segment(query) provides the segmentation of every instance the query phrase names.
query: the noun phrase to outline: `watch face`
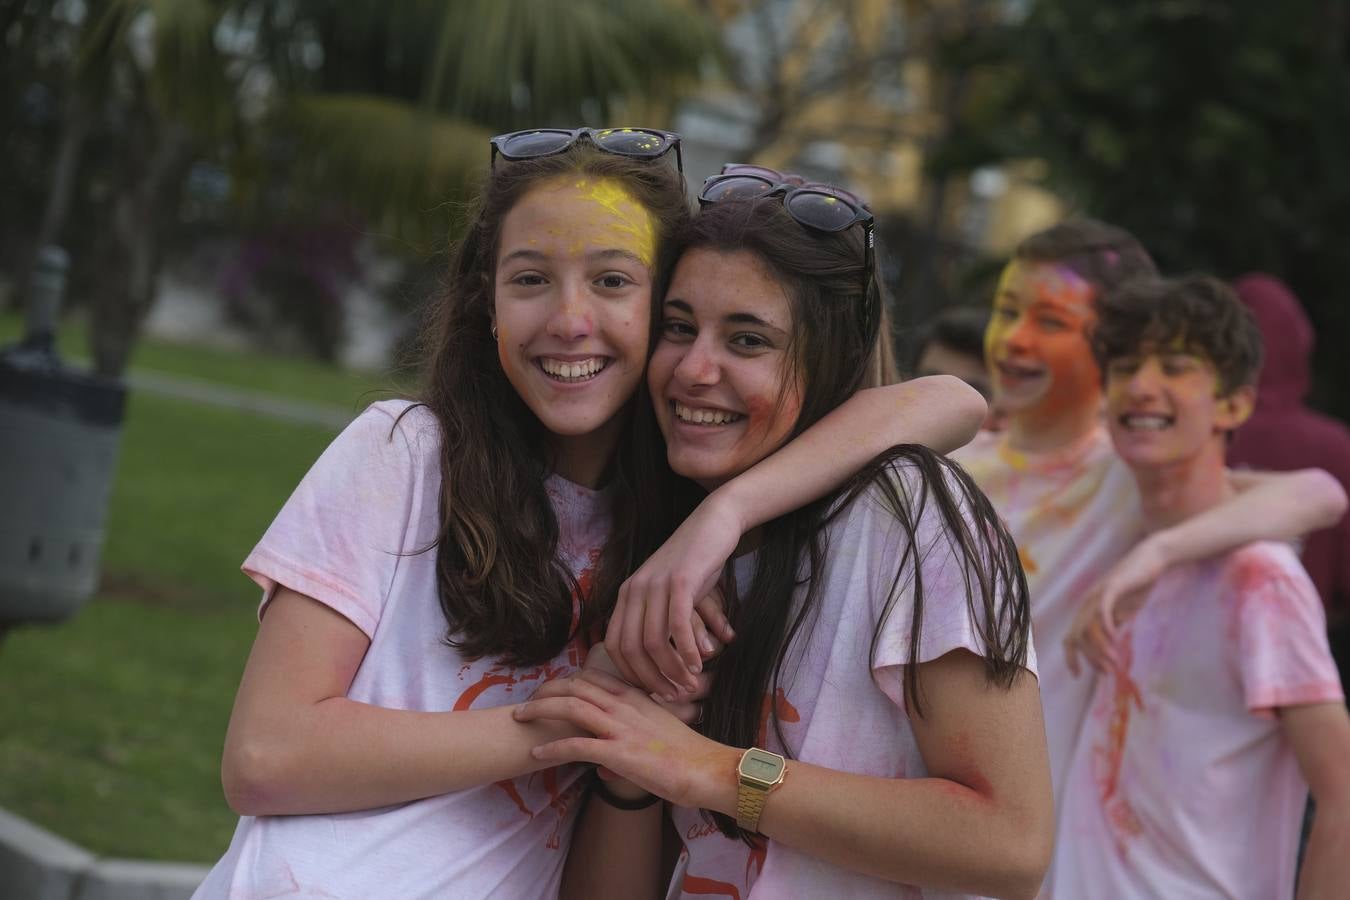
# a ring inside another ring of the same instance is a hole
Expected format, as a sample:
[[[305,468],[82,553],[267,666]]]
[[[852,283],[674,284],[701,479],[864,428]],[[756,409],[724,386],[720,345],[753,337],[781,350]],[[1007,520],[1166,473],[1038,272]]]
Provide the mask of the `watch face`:
[[[776,780],[782,771],[783,763],[779,758],[764,752],[753,752],[746,753],[741,762],[741,771],[744,776],[765,782],[772,782]]]

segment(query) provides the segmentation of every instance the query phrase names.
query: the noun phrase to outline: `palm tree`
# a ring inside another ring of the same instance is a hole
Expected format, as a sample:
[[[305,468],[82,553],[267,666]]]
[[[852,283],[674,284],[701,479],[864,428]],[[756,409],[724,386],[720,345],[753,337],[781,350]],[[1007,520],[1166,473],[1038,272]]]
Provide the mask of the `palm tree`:
[[[59,236],[79,164],[85,135],[100,127],[117,135],[103,181],[111,188],[107,215],[90,262],[99,270],[90,305],[94,367],[105,375],[121,373],[152,300],[166,237],[175,226],[184,181],[193,162],[211,153],[240,160],[267,158],[279,137],[291,146],[291,196],[338,195],[348,204],[392,228],[436,241],[424,224],[426,210],[461,194],[468,178],[482,167],[486,135],[496,129],[586,121],[600,124],[644,104],[666,107],[716,49],[716,29],[705,16],[681,0],[436,0],[112,0],[86,0],[71,70],[67,122],[45,221],[51,237]],[[249,177],[236,179],[246,194]]]
[[[718,34],[714,21],[687,3],[620,0],[458,0],[454,3],[405,0],[391,16],[387,0],[302,0],[296,4],[295,21],[307,21],[324,51],[323,61],[313,70],[287,66],[289,103],[279,112],[320,191],[339,184],[344,197],[392,231],[432,249],[444,240],[445,223],[428,228],[428,209],[462,195],[467,181],[482,168],[488,135],[525,127],[615,123],[616,117],[651,124],[669,120],[676,96],[700,76],[700,67],[717,56]],[[287,57],[305,53],[306,47],[292,43]]]

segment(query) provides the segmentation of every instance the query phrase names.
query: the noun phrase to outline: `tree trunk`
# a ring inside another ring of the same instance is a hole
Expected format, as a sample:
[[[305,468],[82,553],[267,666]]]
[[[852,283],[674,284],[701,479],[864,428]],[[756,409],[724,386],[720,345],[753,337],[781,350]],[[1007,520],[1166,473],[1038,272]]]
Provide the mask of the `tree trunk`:
[[[83,146],[93,124],[94,116],[90,102],[76,87],[72,87],[63,117],[60,141],[52,173],[51,183],[41,219],[25,264],[19,274],[12,303],[15,309],[24,310],[27,305],[27,295],[38,253],[46,245],[59,242],[70,213]]]
[[[153,302],[162,259],[162,230],[172,225],[168,220],[176,213],[178,196],[189,159],[187,130],[173,125],[165,127],[139,175],[118,193],[113,205],[110,225],[99,238],[96,264],[102,277],[92,297],[90,340],[95,372],[116,377],[124,372],[143,323]]]

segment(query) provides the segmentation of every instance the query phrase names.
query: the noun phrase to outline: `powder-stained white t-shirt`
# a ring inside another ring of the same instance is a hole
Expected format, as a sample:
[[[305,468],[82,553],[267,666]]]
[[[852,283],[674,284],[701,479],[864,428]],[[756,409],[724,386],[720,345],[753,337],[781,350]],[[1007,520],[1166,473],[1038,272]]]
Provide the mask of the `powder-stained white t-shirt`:
[[[375,403],[335,439],[300,484],[242,567],[264,590],[263,609],[278,584],[310,596],[345,616],[372,640],[347,696],[354,700],[394,709],[446,711],[507,705],[527,699],[541,682],[571,674],[582,664],[586,648],[576,639],[545,665],[515,668],[490,659],[469,661],[443,642],[448,627],[438,601],[435,565],[440,485],[438,425],[426,408],[407,409],[406,401]],[[356,812],[305,816],[242,817],[228,850],[197,891],[195,898],[474,898],[536,898],[556,896],[581,790],[581,768],[571,765],[418,801]],[[560,525],[560,553],[585,592],[609,528],[609,503],[605,495],[553,477],[545,483]]]
[[[1057,854],[1044,896],[1067,899],[1087,897],[1245,898],[1276,900],[1293,896],[1297,847],[1308,788],[1274,711],[1281,707],[1343,701],[1337,670],[1329,651],[1322,602],[1291,547],[1260,541],[1221,557],[1171,568],[1157,581],[1141,610],[1119,634],[1117,648],[1126,670],[1100,678],[1067,776]]]
[[[794,759],[838,770],[888,778],[924,777],[927,773],[906,709],[903,666],[911,660],[910,641],[913,612],[913,556],[902,570],[893,609],[884,619],[875,660],[870,659],[873,636],[910,541],[875,486],[852,503],[830,526],[828,557],[820,577],[817,616],[807,622],[789,647],[782,686],[764,701],[758,745],[780,754],[785,750],[767,719],[771,704]],[[760,851],[722,836],[697,809],[675,808],[672,818],[684,845],[680,874],[671,885],[671,897],[794,898],[879,898],[948,896],[852,872],[770,840]],[[984,614],[972,614],[967,603],[964,556],[942,525],[936,502],[930,497],[917,524],[917,557],[925,597],[917,662],[927,662],[962,648],[982,657],[986,648],[980,632]],[[912,498],[920,497],[923,480],[914,466],[901,463],[897,480]],[[753,576],[753,556],[736,561],[738,584],[744,592]],[[1035,670],[1034,653],[1029,649],[1028,668]]]
[[[1097,428],[1076,444],[1045,454],[1024,454],[1009,448],[1006,436],[983,432],[972,443],[952,454],[986,494],[1017,543],[1030,591],[1033,635],[1040,665],[1040,685],[1057,813],[1062,801],[1063,782],[1096,680],[1091,668],[1076,677],[1069,672],[1062,643],[1086,595],[1144,534],[1138,490],[1132,474],[1116,454],[1104,426]]]

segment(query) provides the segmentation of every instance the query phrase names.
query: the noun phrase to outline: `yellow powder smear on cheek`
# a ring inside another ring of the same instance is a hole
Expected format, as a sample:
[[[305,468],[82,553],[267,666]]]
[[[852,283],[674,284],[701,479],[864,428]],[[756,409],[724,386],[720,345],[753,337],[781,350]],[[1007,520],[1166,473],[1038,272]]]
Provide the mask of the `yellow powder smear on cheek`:
[[[594,204],[600,214],[596,220],[586,224],[601,232],[578,236],[581,243],[588,239],[594,243],[613,241],[620,248],[630,252],[648,266],[653,264],[656,240],[651,213],[620,183],[611,179],[598,179],[593,181],[582,179],[574,185],[584,198]]]

